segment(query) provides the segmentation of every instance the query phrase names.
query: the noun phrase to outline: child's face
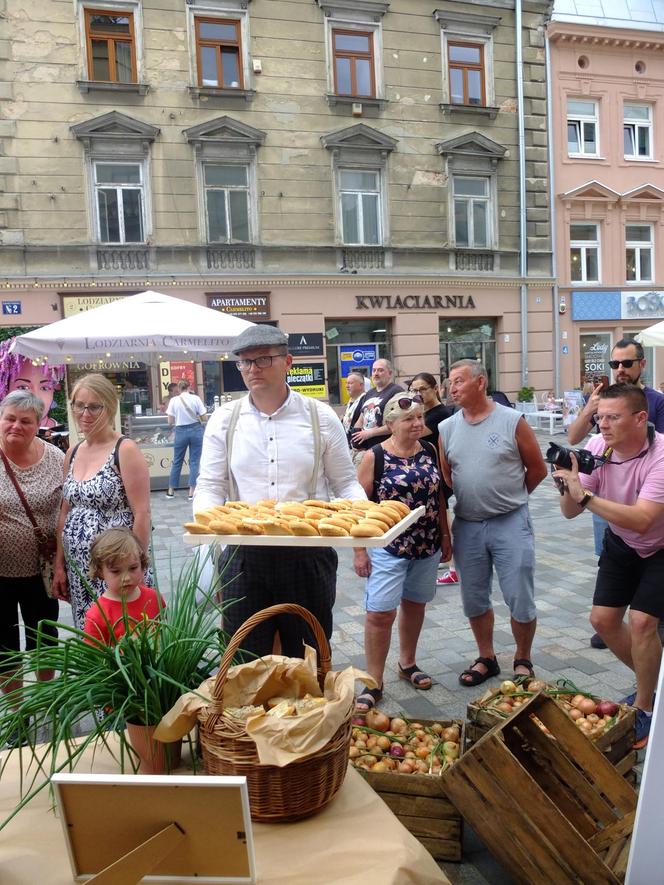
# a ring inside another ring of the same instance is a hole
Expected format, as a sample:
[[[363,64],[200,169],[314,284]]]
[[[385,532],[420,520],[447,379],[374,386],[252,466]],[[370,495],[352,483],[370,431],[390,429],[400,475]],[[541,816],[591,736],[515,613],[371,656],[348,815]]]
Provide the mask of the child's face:
[[[113,563],[104,563],[101,568],[101,576],[109,592],[117,596],[126,595],[136,588],[143,578],[143,569],[138,553],[113,561]]]

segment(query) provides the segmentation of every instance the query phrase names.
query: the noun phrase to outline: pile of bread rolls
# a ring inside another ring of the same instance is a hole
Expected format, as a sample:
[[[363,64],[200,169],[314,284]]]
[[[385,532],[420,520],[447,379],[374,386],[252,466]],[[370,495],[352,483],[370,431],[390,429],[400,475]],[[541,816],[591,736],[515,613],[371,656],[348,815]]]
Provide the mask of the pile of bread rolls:
[[[381,536],[410,514],[409,506],[399,501],[383,501],[379,503],[366,500],[337,499],[333,501],[314,500],[281,502],[262,500],[252,504],[240,501],[231,501],[194,514],[194,522],[184,523],[185,530],[192,534],[246,535],[287,535],[311,537],[322,536],[368,538]]]

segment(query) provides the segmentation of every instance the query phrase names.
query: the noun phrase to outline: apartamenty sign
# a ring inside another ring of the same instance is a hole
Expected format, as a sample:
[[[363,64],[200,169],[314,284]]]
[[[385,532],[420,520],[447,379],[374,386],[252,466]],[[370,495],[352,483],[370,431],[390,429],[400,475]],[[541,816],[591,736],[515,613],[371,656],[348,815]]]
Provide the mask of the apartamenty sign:
[[[224,294],[207,293],[208,307],[232,315],[251,321],[270,319],[270,299],[269,292],[253,292],[255,293],[232,294],[228,293]]]

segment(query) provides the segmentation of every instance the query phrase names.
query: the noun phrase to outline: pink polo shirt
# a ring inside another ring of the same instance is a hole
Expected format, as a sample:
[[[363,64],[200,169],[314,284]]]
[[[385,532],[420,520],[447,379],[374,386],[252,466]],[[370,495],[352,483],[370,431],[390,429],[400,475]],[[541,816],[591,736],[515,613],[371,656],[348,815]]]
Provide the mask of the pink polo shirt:
[[[647,442],[642,449],[647,453],[642,457],[636,457],[622,464],[610,462],[622,460],[614,453],[607,463],[598,468],[590,475],[580,474],[582,486],[602,498],[621,504],[632,505],[640,498],[664,505],[664,434],[655,432],[655,439],[648,449]],[[647,557],[664,548],[664,513],[655,520],[648,532],[638,533],[609,523],[611,530],[641,557]],[[596,455],[601,455],[607,446],[600,433],[587,442],[586,448]]]

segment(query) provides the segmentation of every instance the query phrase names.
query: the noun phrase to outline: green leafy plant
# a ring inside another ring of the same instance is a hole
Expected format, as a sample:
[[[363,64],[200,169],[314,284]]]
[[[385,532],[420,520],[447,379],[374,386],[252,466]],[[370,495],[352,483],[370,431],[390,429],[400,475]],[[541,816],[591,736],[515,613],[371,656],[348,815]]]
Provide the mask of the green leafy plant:
[[[224,606],[216,601],[221,578],[208,590],[200,589],[200,578],[207,559],[196,554],[182,569],[159,619],[132,623],[124,613],[126,633],[113,645],[105,646],[72,627],[58,623],[59,639],[54,643],[38,632],[36,648],[14,656],[16,678],[23,680],[23,688],[0,696],[0,744],[21,745],[21,785],[23,798],[13,815],[48,784],[52,775],[61,770],[73,770],[88,748],[100,743],[119,756],[120,769],[137,770],[138,760],[124,732],[127,722],[155,726],[183,693],[194,690],[217,669],[229,639],[220,627]],[[55,670],[55,679],[38,682],[37,673],[44,670]],[[24,753],[30,754],[30,765],[24,765]],[[117,735],[111,748],[108,739],[110,734]]]
[[[517,398],[518,402],[534,402],[535,389],[534,387],[524,386],[518,391]]]

